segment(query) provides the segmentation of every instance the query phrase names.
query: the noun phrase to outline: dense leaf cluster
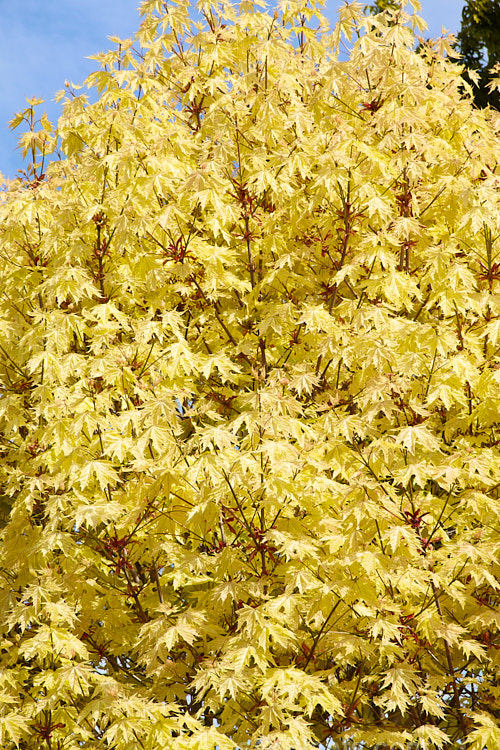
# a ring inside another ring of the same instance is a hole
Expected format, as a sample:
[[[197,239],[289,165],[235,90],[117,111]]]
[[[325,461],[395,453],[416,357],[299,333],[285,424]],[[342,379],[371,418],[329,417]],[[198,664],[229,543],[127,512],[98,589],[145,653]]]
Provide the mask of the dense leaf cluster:
[[[0,480],[1,502],[0,571],[0,746],[25,749],[206,750],[250,747],[303,750],[315,747],[422,748],[500,746],[499,490],[500,486],[500,182],[498,113],[476,109],[447,39],[414,50],[419,18],[397,10],[366,16],[358,3],[345,4],[332,31],[314,0],[282,1],[271,15],[247,0],[238,7],[201,4],[192,18],[186,5],[144,0],[138,36],[97,57],[101,67],[87,81],[99,93],[95,104],[68,85],[57,130],[36,121],[35,100],[12,123],[29,125],[21,143],[33,162],[25,176],[6,185],[0,200]],[[46,155],[60,155],[44,168]]]

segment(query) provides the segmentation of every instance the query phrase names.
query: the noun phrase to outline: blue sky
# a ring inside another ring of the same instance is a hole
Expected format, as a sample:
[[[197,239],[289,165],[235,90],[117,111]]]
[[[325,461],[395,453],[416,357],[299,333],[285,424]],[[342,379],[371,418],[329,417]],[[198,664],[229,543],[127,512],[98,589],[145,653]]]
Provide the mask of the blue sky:
[[[85,57],[113,46],[106,37],[113,35],[125,38],[132,36],[141,21],[137,10],[140,0],[0,0],[0,172],[7,176],[14,176],[17,168],[22,167],[20,153],[16,151],[17,136],[8,129],[8,122],[17,111],[26,107],[26,97],[36,96],[47,100],[44,106],[51,120],[56,121],[61,108],[53,102],[55,93],[64,87],[65,80],[81,83],[98,65]],[[447,30],[458,32],[464,0],[422,0],[422,15],[429,26],[428,36],[439,36],[443,25]],[[340,0],[326,0],[326,15],[334,21]]]

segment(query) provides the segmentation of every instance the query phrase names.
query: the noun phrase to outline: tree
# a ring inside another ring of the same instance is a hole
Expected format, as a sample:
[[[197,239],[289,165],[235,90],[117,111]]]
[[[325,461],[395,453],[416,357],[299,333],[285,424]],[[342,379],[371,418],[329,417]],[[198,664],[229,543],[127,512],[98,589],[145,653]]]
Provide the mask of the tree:
[[[478,105],[483,107],[489,104],[498,109],[500,104],[500,98],[497,89],[491,90],[488,85],[491,77],[489,71],[500,62],[500,0],[467,0],[462,12],[461,28],[457,38],[459,50],[463,56],[463,61],[467,67],[477,71],[479,75],[477,82],[479,87],[474,96]]]
[[[101,66],[86,82],[98,93],[94,104],[68,84],[58,126],[38,117],[35,99],[11,124],[26,127],[20,145],[31,162],[23,177],[5,184],[0,204],[1,537],[1,742],[4,748],[145,750],[235,748],[492,748],[500,745],[499,651],[500,320],[498,112],[477,109],[447,40],[414,51],[415,14],[365,16],[359,4],[345,4],[332,31],[315,2],[280,3],[273,16],[247,0],[239,7],[202,5],[191,18],[186,5],[145,0],[138,36],[95,58]]]

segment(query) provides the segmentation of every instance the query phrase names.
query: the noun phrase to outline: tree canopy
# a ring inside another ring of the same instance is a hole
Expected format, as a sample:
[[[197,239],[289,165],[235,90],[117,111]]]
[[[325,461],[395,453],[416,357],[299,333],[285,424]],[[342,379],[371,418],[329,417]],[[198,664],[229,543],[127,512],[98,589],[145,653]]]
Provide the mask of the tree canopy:
[[[23,177],[6,183],[0,197],[0,512],[0,746],[25,750],[186,750],[465,747],[475,750],[500,746],[499,490],[500,486],[500,216],[499,113],[477,109],[448,39],[415,47],[419,7],[366,15],[360,3],[345,3],[332,30],[316,0],[287,0],[269,12],[258,2],[214,5],[143,1],[138,35],[95,57],[100,68],[87,79],[95,100],[69,83],[61,94],[64,110],[55,128],[39,114],[37,99],[13,119],[30,164]]]

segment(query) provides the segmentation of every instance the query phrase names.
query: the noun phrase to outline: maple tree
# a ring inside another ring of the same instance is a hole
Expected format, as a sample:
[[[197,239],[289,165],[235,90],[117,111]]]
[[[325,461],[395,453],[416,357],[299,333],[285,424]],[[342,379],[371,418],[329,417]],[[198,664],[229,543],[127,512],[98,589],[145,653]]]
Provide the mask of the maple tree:
[[[499,112],[477,109],[447,37],[415,48],[419,6],[365,15],[361,3],[346,3],[331,30],[316,0],[282,1],[272,13],[247,0],[239,6],[200,4],[192,14],[186,4],[144,0],[138,35],[95,57],[101,67],[86,80],[97,92],[96,102],[68,83],[57,127],[37,115],[37,99],[14,118],[29,165],[23,176],[6,183],[0,197],[1,569],[0,746],[7,748],[142,750],[236,748],[491,748],[500,746],[499,526],[500,450],[500,219]]]

